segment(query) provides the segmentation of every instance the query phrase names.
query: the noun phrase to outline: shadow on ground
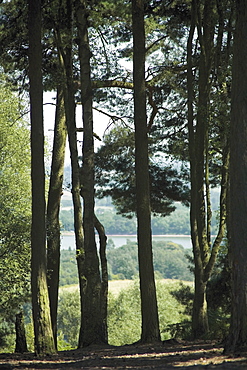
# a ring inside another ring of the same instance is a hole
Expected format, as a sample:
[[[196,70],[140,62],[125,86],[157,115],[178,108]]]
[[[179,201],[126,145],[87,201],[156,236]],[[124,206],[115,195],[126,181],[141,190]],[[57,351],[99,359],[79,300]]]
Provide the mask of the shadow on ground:
[[[222,354],[223,350],[219,343],[205,342],[182,342],[174,343],[167,342],[157,345],[133,345],[117,347],[109,346],[92,346],[78,350],[58,352],[58,355],[40,358],[30,353],[21,355],[17,354],[0,354],[0,370],[16,370],[20,369],[24,370],[41,369],[41,370],[52,369],[56,370],[61,369],[72,370],[70,369],[97,370],[104,370],[141,369],[145,370],[154,369],[214,369],[218,370],[225,369],[231,370],[238,369],[247,369],[247,353],[242,353],[235,356],[226,356]]]

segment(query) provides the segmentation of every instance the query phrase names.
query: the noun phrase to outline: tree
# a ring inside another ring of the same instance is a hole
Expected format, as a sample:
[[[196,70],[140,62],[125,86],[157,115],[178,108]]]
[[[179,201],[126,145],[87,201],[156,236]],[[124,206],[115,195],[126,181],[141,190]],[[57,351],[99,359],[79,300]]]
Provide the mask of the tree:
[[[134,157],[134,130],[121,126],[117,126],[104,136],[103,144],[97,151],[95,160],[96,168],[96,184],[98,185],[96,191],[96,197],[101,198],[107,196],[111,196],[114,205],[119,213],[131,218],[135,214],[136,208],[136,193],[135,180]],[[157,154],[156,148],[151,144],[156,139],[149,133],[149,168],[151,207],[152,213],[164,216],[168,215],[175,210],[174,201],[180,201],[188,206],[189,202],[189,189],[186,171],[174,169],[171,164],[166,164],[162,155]]]
[[[246,157],[247,139],[246,130],[247,84],[247,72],[245,67],[246,63],[247,47],[244,41],[247,35],[247,6],[246,2],[242,0],[236,1],[236,27],[234,37],[233,64],[232,73],[232,102],[231,119],[230,142],[230,191],[229,224],[230,260],[232,272],[232,310],[230,332],[225,347],[225,352],[233,353],[247,346],[247,313],[246,296],[247,280],[246,261],[247,255],[246,244],[247,240],[246,227],[246,172],[247,164]]]
[[[215,76],[215,71],[225,67],[224,63],[216,58],[220,53],[222,49],[229,51],[229,45],[224,43],[222,33],[226,32],[219,21],[218,33],[216,38],[215,33],[218,16],[221,21],[220,7],[217,14],[215,0],[209,0],[200,7],[200,2],[192,1],[191,14],[191,25],[187,45],[187,66],[188,111],[189,152],[191,179],[191,201],[190,214],[191,232],[195,269],[195,292],[193,306],[192,325],[193,335],[196,339],[209,331],[207,312],[206,287],[214,265],[220,245],[225,233],[228,180],[229,153],[228,140],[227,118],[224,112],[230,112],[227,104],[220,103],[217,108],[221,113],[217,118],[214,111],[210,109],[210,102],[213,80],[218,81],[214,89],[218,89],[225,81],[227,74]],[[220,212],[218,232],[213,245],[211,245],[211,222],[212,216],[210,196],[210,167],[212,146],[217,153],[221,191],[220,202]],[[199,55],[198,71],[198,75],[194,72],[193,41],[196,29],[200,48]],[[217,134],[221,141],[215,142],[215,134],[212,129],[211,118],[215,116]],[[225,99],[228,91],[223,91],[221,98]],[[199,86],[195,94],[195,83]],[[227,61],[229,54],[225,53]],[[215,38],[217,41],[215,46],[214,42]],[[221,155],[218,159],[218,151]]]
[[[0,184],[1,188],[0,197],[0,276],[1,316],[5,322],[13,322],[16,316],[16,351],[21,352],[26,351],[25,340],[25,332],[24,327],[19,325],[22,312],[23,304],[30,300],[30,236],[31,214],[31,195],[30,172],[30,134],[28,125],[22,117],[26,107],[15,92],[13,86],[7,83],[3,75],[1,75],[0,90],[0,146],[1,150],[0,159]]]
[[[192,2],[192,17],[190,36],[188,40],[188,62],[187,67],[185,61],[184,34],[190,17],[188,4],[153,2],[145,3],[145,23],[147,31],[146,57],[150,65],[147,70],[147,81],[142,80],[139,88],[134,91],[140,93],[141,102],[145,91],[149,104],[147,109],[142,108],[143,119],[149,130],[158,132],[156,149],[165,153],[173,153],[173,157],[183,161],[188,159],[188,151],[184,144],[188,139],[185,125],[186,97],[185,90],[186,70],[188,74],[189,125],[192,198],[191,216],[192,234],[196,267],[196,294],[193,323],[195,336],[199,336],[207,330],[205,287],[210,276],[225,225],[225,198],[227,186],[227,126],[223,124],[228,112],[227,104],[217,104],[221,96],[227,98],[229,77],[224,73],[229,62],[231,30],[231,7],[228,1],[221,2],[214,0]],[[43,55],[46,74],[44,80],[47,88],[53,86],[55,70],[59,69],[65,102],[65,109],[69,135],[72,165],[72,190],[74,202],[74,215],[77,246],[77,259],[81,286],[83,290],[83,275],[85,251],[82,226],[79,171],[75,114],[75,97],[78,86],[83,92],[84,82],[78,85],[73,80],[78,80],[79,69],[78,49],[81,48],[80,37],[76,37],[76,26],[73,15],[75,3],[71,1],[54,1],[52,7],[44,6],[45,18],[49,14],[44,23],[47,27],[43,39]],[[133,99],[132,72],[125,73],[117,58],[111,58],[118,47],[116,56],[131,58],[133,49],[129,44],[123,48],[121,42],[129,43],[132,38],[129,6],[131,2],[111,1],[104,2],[94,1],[92,9],[87,2],[91,22],[89,42],[94,46],[90,48],[94,53],[91,62],[93,80],[89,86],[89,95],[91,100],[91,88],[98,89],[94,96],[109,109],[113,121],[117,107],[119,114],[131,122],[133,111],[132,104],[126,104],[126,99]],[[17,61],[21,71],[18,76],[26,76],[25,62],[27,55],[27,39],[24,24],[26,6],[20,12],[14,2],[4,2],[4,8],[10,10],[1,18],[6,26],[2,32],[4,49],[1,58],[8,71],[15,70]],[[215,244],[211,247],[211,210],[209,190],[211,182],[209,171],[213,168],[214,182],[219,183],[220,171],[222,175],[222,184],[221,211],[219,232]],[[91,183],[90,188],[90,199],[85,215],[90,209],[89,234],[92,235],[92,197],[93,187]],[[85,136],[91,159],[92,124]],[[150,166],[150,174],[155,181],[162,179],[160,172]],[[136,143],[146,143],[147,129],[139,130],[145,137],[136,137]],[[145,53],[145,42],[140,54],[140,72],[144,70],[142,57]],[[105,87],[121,88],[123,92],[112,92],[106,93]],[[15,21],[18,21],[18,38],[13,32]],[[105,14],[111,14],[110,21],[103,21]],[[137,183],[146,185],[148,177]],[[53,55],[58,55],[59,63],[54,62]],[[107,39],[114,48],[107,48]],[[135,30],[139,39],[142,31]],[[91,168],[88,172],[91,182],[92,174]],[[135,187],[127,189],[130,195]],[[92,241],[93,248],[95,256],[95,242]],[[135,63],[139,63],[137,52]],[[160,205],[157,200],[155,196],[156,207]],[[146,153],[144,162],[146,171]],[[120,195],[121,202],[125,195]],[[136,153],[139,159],[138,149]]]
[[[81,292],[81,327],[79,339],[79,347],[95,343],[107,342],[106,310],[104,310],[105,317],[102,316],[102,310],[103,306],[101,300],[105,297],[101,293],[103,287],[107,289],[106,285],[101,283],[98,254],[96,245],[94,228],[95,224],[94,207],[94,145],[93,128],[92,95],[91,72],[90,62],[91,54],[88,36],[88,13],[86,1],[77,1],[75,9],[78,38],[80,69],[80,85],[81,99],[83,115],[82,114],[83,124],[83,148],[81,176],[81,194],[83,198],[83,218],[84,240],[84,257],[83,274],[84,286]]]
[[[47,207],[47,218],[46,222],[47,232],[47,277],[51,315],[52,325],[55,344],[57,344],[57,308],[58,300],[59,278],[60,254],[60,222],[59,218],[60,204],[62,194],[65,151],[67,134],[67,129],[65,119],[64,96],[62,86],[58,84],[57,94],[56,111],[54,133],[54,142],[53,147],[50,180]]]
[[[45,182],[44,159],[44,141],[43,118],[43,98],[42,75],[41,23],[41,2],[38,0],[29,0],[28,6],[29,54],[29,68],[30,90],[31,124],[31,168],[32,190],[32,217],[31,240],[31,282],[32,296],[33,316],[35,339],[35,349],[38,354],[52,354],[56,352],[55,348],[51,322],[47,282],[46,249],[45,206]]]
[[[132,0],[132,7],[133,37],[133,70],[134,92],[134,112],[135,134],[135,163],[136,185],[136,208],[137,220],[138,254],[140,282],[142,325],[141,342],[146,343],[152,342],[160,340],[159,324],[157,302],[153,265],[151,229],[151,216],[150,199],[149,176],[148,151],[147,121],[146,112],[145,64],[145,42],[144,19],[144,1],[140,0]]]

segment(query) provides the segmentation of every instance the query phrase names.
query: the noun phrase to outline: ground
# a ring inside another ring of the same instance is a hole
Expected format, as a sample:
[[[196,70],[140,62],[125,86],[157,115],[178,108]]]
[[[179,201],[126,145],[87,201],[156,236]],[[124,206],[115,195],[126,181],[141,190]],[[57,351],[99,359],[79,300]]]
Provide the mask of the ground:
[[[37,357],[33,354],[28,353],[23,355],[17,354],[0,354],[0,369],[3,370],[29,370],[36,369],[45,370],[52,369],[56,370],[60,369],[73,370],[71,369],[95,370],[106,369],[104,370],[141,369],[147,370],[152,369],[163,369],[167,370],[176,369],[214,369],[218,370],[225,369],[229,370],[240,369],[247,369],[247,352],[234,356],[227,356],[223,355],[223,349],[219,343],[205,342],[187,342],[170,340],[161,344],[151,345],[131,345],[118,347],[108,346],[91,346],[84,349],[60,352],[56,355],[42,358]]]

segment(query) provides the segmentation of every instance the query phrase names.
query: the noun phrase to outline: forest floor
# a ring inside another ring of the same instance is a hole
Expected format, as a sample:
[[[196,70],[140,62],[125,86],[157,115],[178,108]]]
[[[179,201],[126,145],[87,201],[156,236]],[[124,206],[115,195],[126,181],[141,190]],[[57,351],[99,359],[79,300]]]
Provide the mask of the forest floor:
[[[247,352],[232,356],[223,355],[223,348],[219,343],[207,342],[187,342],[170,340],[161,344],[153,345],[128,345],[119,347],[107,346],[91,346],[83,349],[59,352],[57,355],[40,358],[31,353],[23,354],[0,354],[0,369],[3,370],[29,370],[36,369],[45,370],[52,369],[57,370],[62,369],[70,370],[74,369],[93,370],[107,369],[105,370],[140,369],[148,370],[155,369],[202,369],[225,369],[229,370],[240,369],[247,369]]]

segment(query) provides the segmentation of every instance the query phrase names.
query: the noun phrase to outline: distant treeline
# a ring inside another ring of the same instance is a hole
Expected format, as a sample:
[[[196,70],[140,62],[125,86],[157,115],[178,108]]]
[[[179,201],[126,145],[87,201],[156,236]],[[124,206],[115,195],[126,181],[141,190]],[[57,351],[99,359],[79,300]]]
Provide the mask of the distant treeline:
[[[183,206],[179,206],[177,210],[173,212],[170,216],[162,217],[157,216],[152,218],[152,229],[153,235],[164,235],[168,234],[179,235],[190,235],[189,209]],[[104,226],[106,231],[106,235],[131,235],[136,234],[136,222],[135,218],[129,219],[118,214],[116,214],[114,207],[99,207],[96,209],[96,213],[99,219]],[[73,212],[72,208],[69,210],[61,210],[60,217],[61,224],[62,226],[62,230],[66,231],[73,230],[74,225],[73,216]],[[212,224],[212,234],[216,234],[216,217],[214,216]]]
[[[153,243],[154,270],[157,278],[176,279],[189,281],[193,279],[193,275],[189,269],[189,261],[186,255],[191,252],[181,246],[172,242],[159,241]],[[115,248],[110,244],[107,254],[108,266],[109,280],[117,279],[134,279],[138,274],[138,267],[137,246],[135,242],[128,241],[126,245],[118,248]],[[76,262],[75,251],[69,250],[61,250],[60,286],[75,284],[78,283],[77,269]]]

